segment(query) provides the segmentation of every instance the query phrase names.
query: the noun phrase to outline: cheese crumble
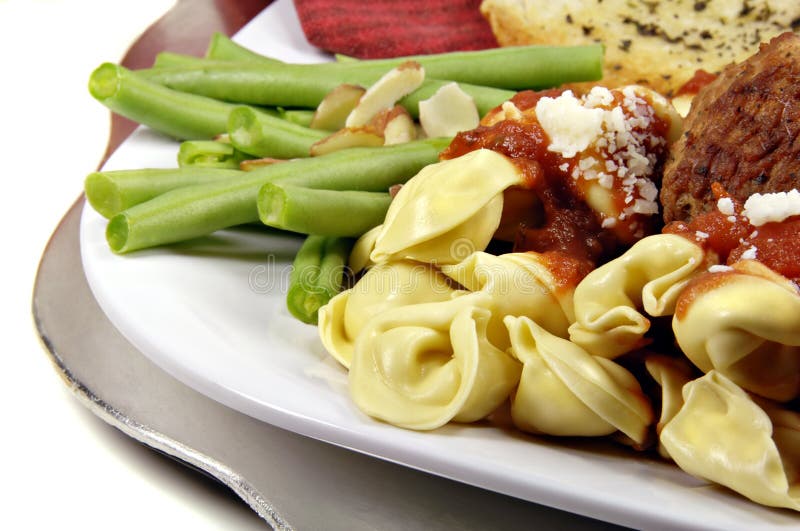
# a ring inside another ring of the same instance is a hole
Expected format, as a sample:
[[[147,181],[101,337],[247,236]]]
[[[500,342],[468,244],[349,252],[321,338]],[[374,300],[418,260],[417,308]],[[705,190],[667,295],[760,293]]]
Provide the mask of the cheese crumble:
[[[726,265],[716,264],[717,265],[713,265],[708,268],[708,272],[713,273],[720,273],[724,272],[733,271],[732,267]]]
[[[757,249],[756,247],[751,245],[748,249],[743,252],[741,256],[741,259],[755,260],[757,257]]]
[[[547,149],[575,162],[572,166],[572,179],[593,182],[605,189],[621,191],[623,204],[617,218],[623,220],[637,214],[649,217],[660,212],[657,200],[658,190],[651,178],[658,160],[656,152],[666,146],[666,139],[653,133],[656,114],[654,104],[648,100],[659,96],[641,87],[630,86],[620,89],[594,88],[580,99],[569,89],[559,96],[540,98],[535,109],[537,119],[551,142]]]
[[[717,200],[717,209],[723,214],[727,216],[731,216],[735,213],[734,206],[732,199],[728,197],[724,197]]]
[[[750,196],[744,204],[743,214],[748,218],[751,225],[756,226],[760,226],[770,222],[780,222],[792,216],[800,215],[800,191],[794,189],[788,192],[783,192],[763,194],[757,193]]]

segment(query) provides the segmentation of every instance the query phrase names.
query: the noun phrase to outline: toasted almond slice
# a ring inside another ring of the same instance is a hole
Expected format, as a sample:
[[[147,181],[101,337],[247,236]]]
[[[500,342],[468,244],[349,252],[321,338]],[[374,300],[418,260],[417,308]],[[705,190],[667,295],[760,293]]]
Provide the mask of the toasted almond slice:
[[[417,135],[417,130],[414,122],[409,113],[404,108],[400,107],[404,112],[396,114],[388,119],[384,127],[383,134],[385,140],[383,144],[390,145],[409,142],[415,139]]]
[[[338,86],[325,96],[317,108],[311,121],[309,127],[315,129],[334,131],[341,129],[345,126],[345,122],[348,116],[358,104],[359,101],[366,91],[366,89],[358,85],[344,84]]]
[[[239,165],[240,170],[246,171],[250,171],[266,166],[278,163],[286,162],[292,159],[280,159],[276,158],[266,157],[267,158],[250,159],[241,161]]]
[[[317,156],[322,155],[343,149],[355,147],[371,147],[382,146],[384,143],[384,138],[372,128],[362,127],[358,128],[344,128],[313,144],[310,149],[310,156]]]
[[[377,114],[382,110],[391,108],[401,99],[418,88],[424,80],[424,68],[418,63],[414,61],[407,61],[388,72],[372,85],[361,98],[358,104],[348,116],[345,123],[346,127],[357,127],[365,125]]]
[[[400,114],[408,114],[404,107],[396,105],[393,107],[388,109],[384,109],[378,112],[365,126],[373,129],[378,133],[382,134],[388,122]]]
[[[684,118],[687,116],[692,104],[693,95],[689,94],[682,94],[671,99],[671,103],[679,115]]]
[[[417,131],[415,122],[406,109],[400,105],[396,105],[390,109],[386,109],[381,111],[371,119],[367,126],[383,136],[385,140],[385,145],[397,144],[411,141],[417,137]]]
[[[454,136],[457,132],[473,129],[479,125],[479,113],[472,97],[461,90],[457,83],[453,82],[443,86],[430,98],[419,102],[419,118],[423,129],[428,137],[441,137]]]
[[[396,184],[391,186],[390,186],[388,191],[392,199],[398,194],[403,185],[404,184]]]

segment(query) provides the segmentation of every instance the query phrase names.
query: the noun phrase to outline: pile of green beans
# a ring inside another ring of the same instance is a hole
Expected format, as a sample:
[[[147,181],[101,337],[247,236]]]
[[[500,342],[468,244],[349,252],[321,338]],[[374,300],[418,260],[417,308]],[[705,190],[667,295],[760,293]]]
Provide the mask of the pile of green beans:
[[[259,221],[259,196],[262,187],[268,183],[278,183],[289,186],[337,191],[386,192],[391,186],[405,182],[425,166],[438,161],[438,154],[450,142],[447,138],[425,140],[374,148],[352,148],[317,157],[303,158],[274,164],[250,171],[210,169],[194,172],[185,168],[168,172],[164,170],[115,171],[94,173],[87,178],[85,189],[90,204],[103,206],[101,212],[110,216],[106,234],[109,245],[114,252],[123,253],[204,236],[225,228]],[[194,174],[200,177],[196,182],[191,181]]]
[[[113,112],[181,141],[177,156],[178,168],[101,171],[90,174],[84,183],[88,203],[108,220],[106,236],[110,248],[118,254],[187,240],[241,224],[258,223],[307,237],[296,257],[286,302],[292,314],[304,322],[315,323],[318,309],[340,290],[346,277],[344,270],[354,239],[382,222],[391,201],[389,187],[406,181],[425,166],[438,161],[438,153],[450,143],[448,138],[420,140],[394,146],[350,148],[311,158],[311,146],[332,132],[310,128],[315,109],[330,91],[344,83],[368,86],[405,60],[416,60],[426,69],[425,83],[399,102],[416,118],[420,101],[431,97],[441,86],[454,81],[473,98],[481,116],[515,95],[517,90],[547,88],[568,82],[597,80],[601,76],[603,49],[601,45],[570,47],[517,47],[381,60],[358,60],[342,56],[336,62],[312,65],[290,64],[255,53],[218,32],[212,36],[204,58],[163,51],[151,67],[134,71],[112,63],[101,64],[89,77],[89,93]]]
[[[205,57],[199,58],[166,52],[160,54],[152,68],[131,71],[110,63],[103,64],[92,74],[89,85],[92,95],[114,112],[180,139],[207,139],[226,132],[228,114],[232,105],[244,104],[260,107],[314,109],[333,88],[344,83],[370,85],[392,68],[406,60],[416,60],[426,69],[426,79],[422,86],[401,101],[413,116],[418,116],[418,102],[429,97],[444,84],[455,81],[474,99],[481,115],[513,96],[516,90],[546,88],[569,82],[598,80],[602,74],[603,47],[599,44],[567,47],[525,46],[380,60],[349,60],[320,64],[288,64],[253,52],[235,43],[221,34],[214,34]]]

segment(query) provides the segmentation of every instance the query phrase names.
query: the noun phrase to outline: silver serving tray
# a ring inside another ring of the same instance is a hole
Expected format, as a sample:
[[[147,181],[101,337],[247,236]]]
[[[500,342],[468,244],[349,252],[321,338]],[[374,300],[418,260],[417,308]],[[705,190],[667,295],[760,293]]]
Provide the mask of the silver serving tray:
[[[372,530],[377,529],[529,529],[534,528],[609,529],[615,526],[421,472],[282,430],[226,407],[189,388],[158,368],[121,336],[99,308],[85,280],[79,249],[79,222],[84,201],[81,197],[69,210],[51,238],[40,263],[33,296],[33,314],[39,335],[56,368],[79,401],[108,423],[152,449],[168,455],[227,486],[274,529]]]

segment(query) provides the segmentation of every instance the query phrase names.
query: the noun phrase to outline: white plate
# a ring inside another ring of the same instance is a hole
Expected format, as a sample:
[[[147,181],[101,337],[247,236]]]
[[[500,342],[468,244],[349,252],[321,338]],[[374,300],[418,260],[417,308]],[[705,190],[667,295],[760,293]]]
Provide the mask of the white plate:
[[[371,420],[353,406],[346,391],[346,374],[325,352],[313,327],[299,323],[288,314],[284,304],[289,265],[300,240],[267,235],[254,231],[225,231],[193,244],[117,256],[110,252],[104,239],[105,221],[88,206],[84,210],[81,227],[81,248],[84,268],[93,293],[112,322],[138,349],[177,379],[225,405],[282,428],[422,470],[539,503],[636,528],[737,529],[798,527],[800,519],[797,514],[760,507],[724,490],[701,483],[671,465],[638,457],[632,452],[592,442],[552,441],[485,425],[452,425],[428,434],[407,431]],[[235,37],[248,47],[294,62],[315,62],[327,59],[305,41],[290,0],[274,2]],[[105,168],[174,167],[177,144],[141,127],[112,157]]]

